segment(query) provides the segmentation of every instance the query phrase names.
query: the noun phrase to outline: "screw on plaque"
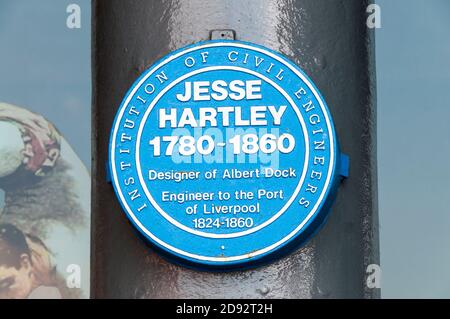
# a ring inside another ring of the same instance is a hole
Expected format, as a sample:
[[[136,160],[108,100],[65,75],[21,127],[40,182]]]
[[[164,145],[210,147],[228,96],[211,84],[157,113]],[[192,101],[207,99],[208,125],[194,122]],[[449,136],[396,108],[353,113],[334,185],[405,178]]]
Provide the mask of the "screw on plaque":
[[[212,30],[210,34],[210,39],[213,40],[235,40],[235,31],[230,29],[225,29],[221,30]]]

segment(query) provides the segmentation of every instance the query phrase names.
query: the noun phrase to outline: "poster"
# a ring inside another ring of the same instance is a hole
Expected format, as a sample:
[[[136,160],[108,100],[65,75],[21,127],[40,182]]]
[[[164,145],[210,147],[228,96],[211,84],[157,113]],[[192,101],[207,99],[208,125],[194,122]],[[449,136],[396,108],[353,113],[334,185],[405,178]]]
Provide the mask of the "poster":
[[[0,298],[29,299],[89,298],[90,237],[90,25],[73,28],[69,22],[70,11],[69,3],[48,1],[33,2],[27,1],[2,1],[0,5],[0,42],[5,43],[0,54],[0,290]],[[86,13],[85,20],[89,21],[89,1],[82,1],[78,7],[86,10],[78,13]]]

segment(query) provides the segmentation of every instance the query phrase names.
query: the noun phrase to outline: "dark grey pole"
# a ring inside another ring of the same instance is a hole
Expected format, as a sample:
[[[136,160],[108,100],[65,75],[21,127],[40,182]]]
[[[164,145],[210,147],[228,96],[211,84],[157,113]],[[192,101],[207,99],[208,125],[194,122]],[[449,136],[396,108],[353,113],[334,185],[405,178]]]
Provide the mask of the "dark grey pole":
[[[163,1],[129,0],[93,0],[93,81],[94,85],[93,130],[93,166],[92,239],[92,298],[240,298],[244,297],[255,298],[283,297],[290,298],[367,298],[379,296],[379,291],[366,287],[366,266],[379,263],[376,166],[376,118],[373,32],[366,27],[366,8],[370,1],[354,0],[167,0]],[[171,264],[157,255],[139,238],[122,211],[111,186],[106,181],[105,165],[107,158],[109,135],[114,116],[125,93],[144,69],[169,52],[192,43],[209,39],[211,30],[232,28],[236,33],[236,39],[260,44],[281,52],[297,63],[315,82],[327,101],[334,119],[342,150],[351,157],[350,178],[342,184],[328,223],[307,245],[289,256],[270,265],[253,270],[228,273],[210,273],[193,271]]]

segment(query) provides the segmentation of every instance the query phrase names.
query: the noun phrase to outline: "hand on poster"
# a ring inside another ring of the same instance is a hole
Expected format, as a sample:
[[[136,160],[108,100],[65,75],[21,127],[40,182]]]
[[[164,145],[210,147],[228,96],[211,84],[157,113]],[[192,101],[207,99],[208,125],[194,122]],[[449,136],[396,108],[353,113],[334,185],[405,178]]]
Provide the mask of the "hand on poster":
[[[18,126],[22,135],[24,145],[23,154],[23,163],[26,169],[37,175],[45,175],[46,169],[53,167],[60,154],[60,135],[54,126],[43,117],[28,110],[4,103],[0,103],[0,121],[6,121],[11,122]]]

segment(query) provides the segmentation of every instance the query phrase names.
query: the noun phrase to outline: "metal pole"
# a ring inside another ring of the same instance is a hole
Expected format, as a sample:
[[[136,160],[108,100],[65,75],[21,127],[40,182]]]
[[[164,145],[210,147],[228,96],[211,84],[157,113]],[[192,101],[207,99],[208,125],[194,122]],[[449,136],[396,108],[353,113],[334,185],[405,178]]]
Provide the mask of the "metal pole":
[[[93,157],[92,244],[92,298],[362,298],[379,297],[379,290],[372,290],[366,287],[366,266],[379,263],[376,169],[376,114],[374,78],[373,34],[366,26],[366,8],[370,1],[352,0],[266,0],[262,1],[242,0],[171,0],[163,1],[93,0],[93,81],[94,85],[93,110]],[[329,105],[341,144],[342,151],[351,157],[350,178],[342,184],[327,224],[307,245],[287,257],[272,264],[252,270],[223,273],[198,272],[174,265],[163,259],[142,241],[127,220],[115,196],[111,185],[106,182],[105,164],[107,160],[109,134],[115,113],[125,93],[142,71],[157,59],[177,48],[210,38],[210,31],[218,29],[230,29],[235,31],[236,39],[260,44],[283,53],[298,64],[315,81]]]

